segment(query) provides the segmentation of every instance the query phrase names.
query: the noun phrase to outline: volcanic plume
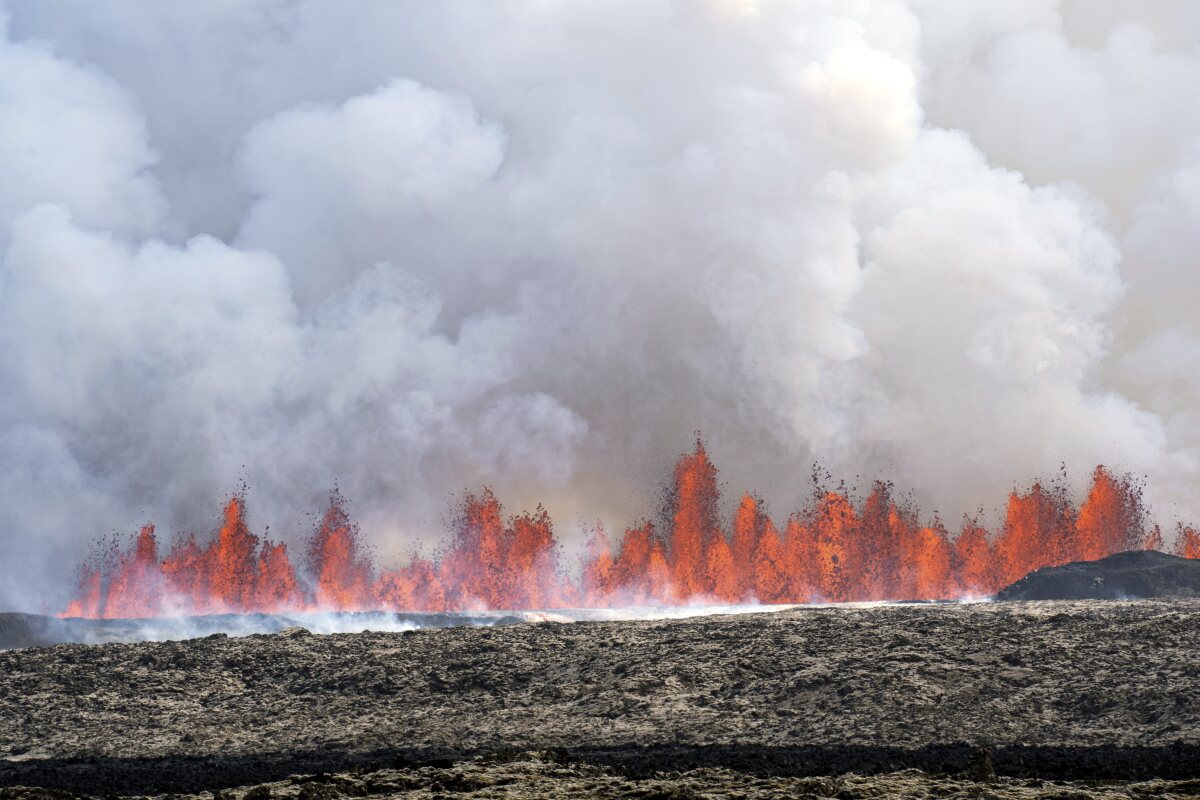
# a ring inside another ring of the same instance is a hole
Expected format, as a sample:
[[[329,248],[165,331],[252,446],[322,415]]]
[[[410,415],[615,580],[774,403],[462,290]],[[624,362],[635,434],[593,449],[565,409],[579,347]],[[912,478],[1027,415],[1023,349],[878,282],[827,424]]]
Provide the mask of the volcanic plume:
[[[0,0],[0,608],[32,611],[62,585],[90,536],[154,520],[158,563],[138,587],[160,579],[185,596],[211,545],[205,535],[180,550],[167,534],[194,529],[239,477],[253,486],[252,513],[274,521],[297,586],[279,583],[273,603],[318,603],[341,579],[355,587],[365,564],[322,578],[300,538],[300,514],[325,510],[325,489],[338,482],[369,544],[388,556],[438,525],[450,491],[488,486],[511,511],[545,505],[561,535],[566,521],[603,519],[613,552],[643,549],[652,578],[621,578],[635,592],[778,594],[791,577],[789,515],[878,528],[889,512],[882,496],[796,502],[814,460],[839,475],[894,476],[922,508],[942,511],[955,549],[980,541],[960,517],[1064,459],[1073,475],[1110,463],[1142,475],[1168,542],[1176,519],[1200,519],[1200,273],[1194,267],[1200,206],[1200,12],[1187,0],[1119,4],[1066,0],[966,5],[948,0],[800,3],[751,0],[369,4],[351,16],[320,0],[110,4]],[[765,505],[689,506],[637,525],[648,480],[699,426],[706,432],[730,487],[754,487]],[[937,521],[900,516],[936,555]],[[858,558],[845,536],[823,535],[811,549]],[[988,587],[995,580],[953,568],[960,582]],[[449,570],[450,545],[424,569]],[[123,544],[111,558],[150,564]],[[261,602],[216,591],[214,604]],[[989,519],[988,546],[999,546],[1003,526]],[[461,590],[493,596],[473,576]],[[1013,514],[1056,506],[1051,496]]]
[[[933,600],[988,595],[1037,568],[1079,560],[1093,560],[1122,550],[1162,548],[1161,530],[1150,523],[1137,482],[1098,465],[1085,500],[1076,508],[1064,488],[1039,484],[1009,495],[1003,525],[993,533],[968,516],[954,535],[937,518],[925,522],[884,483],[877,481],[858,504],[845,489],[816,488],[809,504],[777,525],[754,494],[743,494],[727,526],[721,517],[718,473],[702,441],[679,459],[668,487],[669,512],[661,527],[644,521],[626,530],[614,549],[602,525],[592,531],[576,578],[566,569],[547,509],[507,516],[491,489],[465,496],[446,549],[434,560],[415,557],[405,567],[377,567],[338,491],[331,493],[328,507],[308,539],[302,565],[294,564],[285,545],[256,535],[246,526],[246,496],[238,493],[227,502],[220,527],[205,545],[183,536],[161,557],[154,526],[144,526],[127,549],[113,543],[80,569],[80,588],[64,616],[131,618],[187,613],[377,610],[446,611],[679,604],[695,602],[809,603],[903,599]],[[1200,533],[1181,527],[1176,538],[1177,553],[1200,558]]]

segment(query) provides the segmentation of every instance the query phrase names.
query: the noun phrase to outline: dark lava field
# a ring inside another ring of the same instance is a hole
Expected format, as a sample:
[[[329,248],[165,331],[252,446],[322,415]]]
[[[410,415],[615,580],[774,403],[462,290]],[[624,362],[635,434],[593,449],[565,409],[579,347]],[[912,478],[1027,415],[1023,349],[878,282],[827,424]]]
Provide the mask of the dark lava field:
[[[58,646],[0,651],[0,788],[0,798],[187,794],[213,798],[454,797],[1135,797],[1200,795],[1200,602],[1187,599],[1126,602],[1069,601],[822,608],[668,621],[547,623],[316,636],[299,629],[233,639],[221,635],[181,642]]]

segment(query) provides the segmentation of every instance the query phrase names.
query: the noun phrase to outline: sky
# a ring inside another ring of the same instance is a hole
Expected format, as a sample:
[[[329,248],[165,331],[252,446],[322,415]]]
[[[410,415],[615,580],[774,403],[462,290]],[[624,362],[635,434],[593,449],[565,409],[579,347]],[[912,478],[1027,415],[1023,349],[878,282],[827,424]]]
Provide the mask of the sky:
[[[995,513],[1009,491],[1061,469],[1081,488],[1098,462],[1141,476],[1158,520],[1200,519],[1200,106],[1200,4],[1030,0],[983,4],[948,0],[465,2],[230,0],[196,3],[0,0],[0,607],[37,609],[60,601],[89,542],[154,520],[163,531],[210,531],[225,497],[245,484],[255,530],[296,542],[336,484],[384,561],[437,542],[456,496],[490,484],[512,512],[545,502],[566,542],[596,519],[616,529],[655,512],[664,475],[702,431],[729,495],[756,488],[781,518],[808,497],[813,463],[859,488],[882,476],[952,524],[965,512]]]

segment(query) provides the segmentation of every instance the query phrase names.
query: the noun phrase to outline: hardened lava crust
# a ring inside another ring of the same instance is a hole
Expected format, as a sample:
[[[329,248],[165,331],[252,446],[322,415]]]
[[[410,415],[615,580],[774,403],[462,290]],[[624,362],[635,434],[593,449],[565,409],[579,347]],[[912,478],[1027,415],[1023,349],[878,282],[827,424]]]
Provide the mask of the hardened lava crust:
[[[1063,601],[818,608],[666,621],[547,623],[316,636],[299,629],[268,635],[138,644],[65,645],[0,652],[0,788],[0,797],[49,797],[48,790],[95,795],[200,794],[235,798],[429,795],[454,792],[499,797],[565,795],[691,797],[724,785],[727,794],[822,796],[975,796],[985,783],[990,797],[1143,796],[1200,791],[1200,604],[1189,600]]]

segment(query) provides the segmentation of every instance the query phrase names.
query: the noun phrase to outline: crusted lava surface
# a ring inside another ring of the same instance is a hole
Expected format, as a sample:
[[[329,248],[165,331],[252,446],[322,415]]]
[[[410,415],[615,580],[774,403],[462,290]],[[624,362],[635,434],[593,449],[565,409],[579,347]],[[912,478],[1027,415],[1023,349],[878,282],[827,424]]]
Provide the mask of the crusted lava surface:
[[[254,796],[315,796],[319,783],[391,774],[395,781],[426,780],[403,791],[430,791],[437,772],[471,772],[479,782],[517,771],[534,783],[558,769],[582,781],[610,781],[616,797],[622,781],[643,786],[669,773],[685,783],[712,770],[713,781],[790,781],[855,773],[903,783],[901,770],[918,769],[931,781],[980,770],[1017,792],[1041,780],[1189,781],[1200,774],[1200,602],[1159,600],[1131,602],[1049,602],[825,608],[669,621],[552,623],[318,636],[299,630],[237,638],[219,636],[180,642],[58,646],[0,652],[0,786],[34,786],[97,794],[194,793],[278,782]],[[769,790],[814,793],[797,783]]]
[[[1200,559],[1185,558],[1151,550],[1119,552],[1099,560],[1076,562],[1035,570],[999,592],[996,597],[1000,600],[1059,600],[1165,598],[1200,598]]]

